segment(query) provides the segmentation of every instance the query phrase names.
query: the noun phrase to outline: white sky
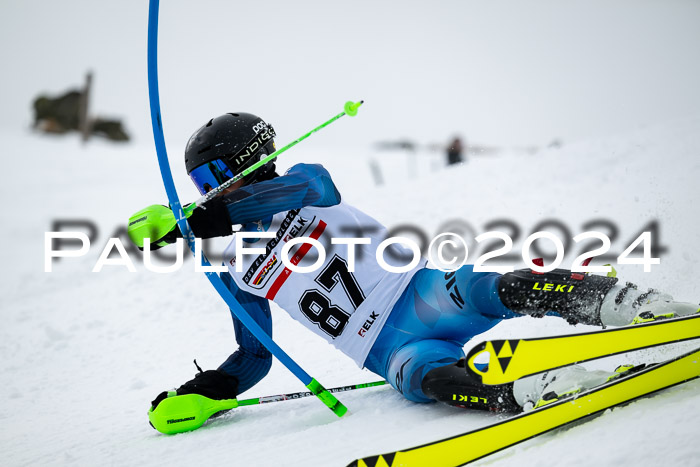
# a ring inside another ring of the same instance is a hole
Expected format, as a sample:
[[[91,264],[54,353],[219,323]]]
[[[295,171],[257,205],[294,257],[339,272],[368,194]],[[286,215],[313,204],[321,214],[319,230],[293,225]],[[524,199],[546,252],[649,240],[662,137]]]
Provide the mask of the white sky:
[[[367,103],[359,117],[343,128],[325,131],[306,143],[368,144],[381,139],[412,138],[420,142],[443,141],[457,132],[478,143],[511,145],[546,144],[555,138],[571,141],[607,135],[700,112],[700,0],[508,1],[372,1],[334,2],[305,0],[254,2],[169,0],[161,2],[159,65],[164,123],[170,151],[180,153],[189,134],[211,117],[229,111],[249,111],[263,116],[277,128],[280,143],[287,142],[340,111],[345,100],[363,98]],[[26,128],[31,120],[30,103],[40,91],[56,94],[81,83],[88,67],[95,71],[93,113],[125,117],[128,130],[141,140],[150,139],[146,73],[147,1],[128,0],[113,2],[75,0],[58,2],[0,0],[0,62],[2,66],[0,126]]]

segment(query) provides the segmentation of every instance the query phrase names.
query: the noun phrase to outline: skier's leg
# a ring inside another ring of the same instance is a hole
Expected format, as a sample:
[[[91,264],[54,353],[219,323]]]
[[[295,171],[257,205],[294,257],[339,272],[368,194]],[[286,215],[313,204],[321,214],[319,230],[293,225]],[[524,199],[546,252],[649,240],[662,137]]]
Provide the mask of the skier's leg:
[[[421,388],[423,379],[428,372],[437,367],[457,361],[464,356],[462,346],[455,343],[441,340],[433,340],[427,339],[410,343],[400,348],[389,359],[386,376],[388,382],[408,399],[415,402],[430,402],[434,399],[425,395]]]
[[[422,383],[423,394],[435,400],[456,406],[486,410],[515,412],[537,408],[556,401],[563,397],[573,395],[585,390],[604,384],[623,375],[643,369],[647,365],[621,365],[614,371],[588,370],[578,365],[552,370],[536,375],[525,377],[510,383],[498,385],[486,385],[474,379],[466,372],[465,363],[466,359],[462,358],[458,362],[432,369],[425,374]]]
[[[415,402],[426,402],[439,401],[458,406],[491,410],[503,410],[514,411],[520,408],[513,397],[513,383],[496,386],[484,385],[472,379],[465,371],[463,345],[457,342],[434,339],[415,340],[406,342],[407,335],[391,328],[382,332],[380,345],[373,348],[365,364],[367,368],[383,377],[398,391],[408,399]]]
[[[426,374],[432,370],[456,362],[465,356],[462,349],[465,342],[474,336],[488,330],[503,319],[521,316],[507,309],[500,301],[496,285],[501,275],[496,274],[474,273],[471,266],[466,266],[448,274],[438,270],[423,269],[417,273],[394,307],[365,362],[367,368],[383,377],[408,399],[419,402],[428,402],[437,398],[423,393],[422,383]]]
[[[498,386],[485,386],[469,377],[464,369],[462,346],[474,336],[488,330],[503,319],[530,314],[540,316],[553,311],[570,320],[593,324],[614,324],[601,318],[601,306],[605,311],[604,298],[613,303],[617,297],[632,297],[635,289],[631,287],[614,287],[618,279],[598,276],[571,277],[571,271],[557,270],[544,274],[534,274],[529,270],[518,271],[501,276],[497,274],[474,273],[470,265],[448,273],[425,269],[418,272],[400,298],[394,308],[365,362],[367,368],[383,377],[410,400],[421,402],[437,400],[454,405],[493,410],[519,410],[520,406],[513,397],[513,384]],[[654,294],[637,292],[635,296],[647,300]],[[568,381],[563,376],[559,381]]]
[[[466,372],[464,356],[461,345],[453,342],[427,339],[407,344],[396,351],[389,360],[386,378],[388,382],[408,399],[415,402],[428,402],[437,401],[460,407],[484,410],[518,412],[524,407],[533,407],[545,404],[541,400],[554,401],[559,397],[577,392],[605,382],[618,374],[600,371],[589,372],[578,366],[548,372],[544,374],[525,378],[516,382],[499,385],[487,385],[475,380]]]
[[[438,401],[458,406],[496,411],[519,411],[520,407],[513,396],[513,383],[496,386],[485,385],[473,380],[465,371],[463,349],[459,343],[434,339],[424,339],[415,341],[402,346],[389,357],[384,377],[393,387],[409,400],[422,403]],[[376,371],[369,364],[368,369]],[[400,334],[393,338],[400,339]]]
[[[449,340],[464,343],[476,335],[482,333],[496,325],[501,320],[521,316],[505,307],[499,298],[498,285],[501,275],[494,273],[475,273],[471,264],[451,272],[429,269],[423,269],[417,272],[395,305],[385,325],[415,336],[420,339],[434,339]]]

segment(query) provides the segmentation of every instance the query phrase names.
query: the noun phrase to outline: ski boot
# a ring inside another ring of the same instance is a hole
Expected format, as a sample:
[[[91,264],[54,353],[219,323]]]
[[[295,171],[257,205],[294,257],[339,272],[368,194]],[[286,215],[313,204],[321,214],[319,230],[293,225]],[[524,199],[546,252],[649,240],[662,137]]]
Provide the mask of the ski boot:
[[[621,365],[613,372],[597,370],[589,371],[579,364],[559,369],[551,370],[541,374],[525,377],[514,382],[497,385],[486,385],[473,379],[465,369],[466,359],[460,359],[458,362],[430,370],[425,376],[422,382],[422,390],[425,395],[437,401],[463,408],[486,410],[497,412],[514,412],[529,411],[571,396],[646,368],[646,364],[634,365]]]
[[[575,365],[519,379],[513,383],[513,396],[520,407],[526,412],[558,401],[564,398],[572,397],[581,392],[598,386],[643,369],[646,365],[642,364],[637,366],[629,365],[621,365],[613,373],[599,370],[589,371],[579,365]]]
[[[424,377],[421,384],[421,389],[426,396],[437,401],[458,407],[499,412],[519,412],[521,407],[513,397],[513,383],[498,385],[485,385],[475,380],[466,372],[466,359],[462,358],[455,363],[435,368],[429,371]]]
[[[628,282],[625,286],[615,285],[608,293],[600,306],[600,317],[603,325],[622,326],[633,324],[640,324],[661,319],[666,319],[690,315],[700,311],[700,306],[688,303],[674,302],[671,295],[652,289],[645,291],[638,290],[637,286]]]
[[[572,324],[579,323],[600,326],[622,326],[641,323],[659,319],[678,317],[698,312],[698,305],[674,302],[671,296],[653,289],[641,291],[633,284],[619,285],[617,277],[573,273],[569,270],[559,269],[544,273],[524,269],[502,275],[499,284],[499,298],[505,306],[515,312],[536,317],[540,317],[552,312],[558,314]]]
[[[612,277],[573,273],[568,270],[558,269],[545,273],[540,273],[527,269],[523,269],[504,274],[499,281],[499,298],[505,306],[515,312],[530,315],[534,317],[541,317],[548,313],[553,312],[558,314],[572,324],[578,323],[601,326],[605,324],[601,321],[600,310],[603,300],[619,279]]]

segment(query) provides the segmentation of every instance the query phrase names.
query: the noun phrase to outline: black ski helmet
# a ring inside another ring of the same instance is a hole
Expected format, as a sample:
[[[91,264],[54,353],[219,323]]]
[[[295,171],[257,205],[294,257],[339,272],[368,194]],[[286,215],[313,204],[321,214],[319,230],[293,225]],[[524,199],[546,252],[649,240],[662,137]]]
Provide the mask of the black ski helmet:
[[[275,151],[274,139],[275,133],[273,127],[255,114],[241,113],[228,113],[212,119],[193,134],[186,145],[185,154],[185,163],[187,172],[201,193],[204,194]],[[275,172],[274,160],[269,162],[244,178],[246,185],[254,182],[271,178]]]

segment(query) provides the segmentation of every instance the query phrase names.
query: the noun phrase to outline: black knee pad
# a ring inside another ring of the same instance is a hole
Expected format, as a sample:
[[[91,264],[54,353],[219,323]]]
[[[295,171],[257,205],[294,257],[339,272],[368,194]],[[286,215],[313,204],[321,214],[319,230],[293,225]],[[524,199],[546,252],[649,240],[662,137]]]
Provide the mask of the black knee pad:
[[[515,312],[540,317],[549,312],[556,312],[573,324],[579,323],[595,325],[602,325],[600,318],[600,307],[607,292],[614,286],[618,279],[613,277],[573,273],[569,270],[558,269],[545,273],[536,273],[526,268],[502,275],[498,284],[499,298],[505,306]]]
[[[483,410],[517,412],[522,410],[515,400],[512,389],[514,384],[510,383],[499,385],[486,385],[473,379],[466,371],[464,358],[455,363],[430,370],[425,376],[422,382],[422,389],[425,395],[437,401],[460,407]]]

